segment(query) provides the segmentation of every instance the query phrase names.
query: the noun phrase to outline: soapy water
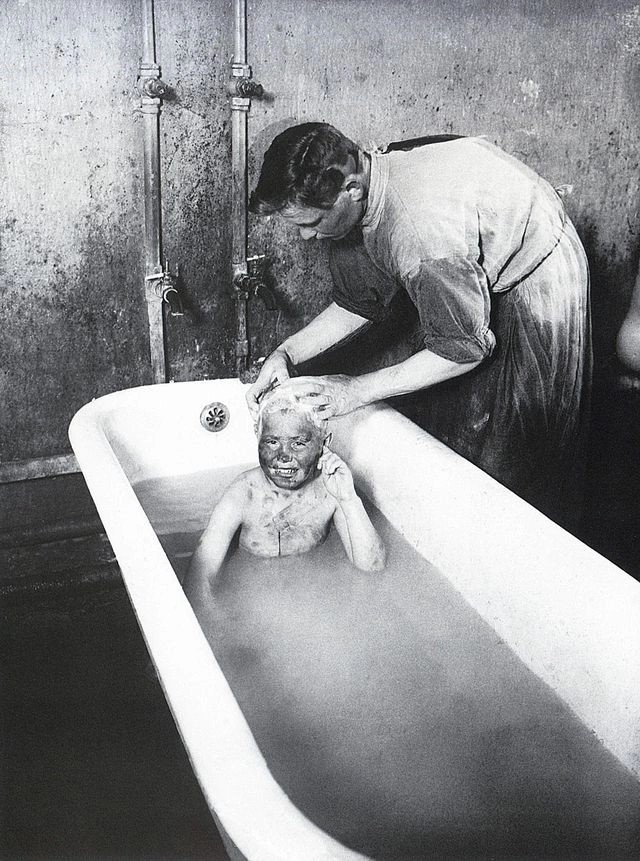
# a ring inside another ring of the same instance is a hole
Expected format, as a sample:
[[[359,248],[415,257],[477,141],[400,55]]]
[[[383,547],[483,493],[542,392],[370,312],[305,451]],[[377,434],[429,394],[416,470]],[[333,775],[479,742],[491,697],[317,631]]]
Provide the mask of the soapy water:
[[[361,573],[350,564],[334,530],[322,546],[300,556],[263,560],[238,547],[232,551],[222,573],[206,635],[276,780],[303,813],[338,840],[372,857],[393,859],[446,858],[613,858],[640,857],[640,785],[552,691],[521,662],[441,574],[410,547],[377,510],[367,507],[388,548],[389,562],[384,573]],[[211,474],[149,483],[136,489],[152,521],[163,525],[161,540],[179,576],[183,574],[217,492]]]

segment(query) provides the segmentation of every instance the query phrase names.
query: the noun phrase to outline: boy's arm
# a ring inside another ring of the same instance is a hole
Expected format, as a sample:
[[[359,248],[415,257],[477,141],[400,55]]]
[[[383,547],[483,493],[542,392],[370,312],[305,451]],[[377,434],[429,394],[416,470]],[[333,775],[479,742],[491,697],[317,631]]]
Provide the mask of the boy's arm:
[[[384,569],[386,554],[384,545],[368,516],[362,502],[355,491],[350,470],[340,457],[326,448],[319,463],[325,486],[330,494],[336,498],[336,507],[333,517],[334,523],[345,548],[348,557],[355,566],[363,570],[376,571]]]
[[[192,557],[183,586],[186,594],[197,615],[209,605],[216,579],[234,536],[242,522],[245,503],[245,487],[243,482],[235,482],[225,492],[214,509]]]

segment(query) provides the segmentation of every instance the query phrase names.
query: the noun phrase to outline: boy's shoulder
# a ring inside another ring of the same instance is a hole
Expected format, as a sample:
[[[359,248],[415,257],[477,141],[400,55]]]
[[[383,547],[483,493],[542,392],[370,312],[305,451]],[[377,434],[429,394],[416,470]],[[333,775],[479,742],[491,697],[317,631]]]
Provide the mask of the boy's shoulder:
[[[248,489],[255,487],[260,479],[261,469],[258,467],[245,470],[239,474],[229,483],[224,492],[224,496],[233,497],[245,497]]]
[[[263,477],[262,469],[258,466],[245,470],[239,474],[236,478],[232,480],[228,487],[229,490],[234,490],[237,492],[250,488],[254,488],[263,483],[262,475]]]

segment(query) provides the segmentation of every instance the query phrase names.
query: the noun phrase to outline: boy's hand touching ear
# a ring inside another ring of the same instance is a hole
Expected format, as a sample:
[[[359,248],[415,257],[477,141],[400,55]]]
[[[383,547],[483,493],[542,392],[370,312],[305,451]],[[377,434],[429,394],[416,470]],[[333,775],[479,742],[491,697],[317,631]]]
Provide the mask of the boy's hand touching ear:
[[[338,455],[331,451],[325,443],[322,455],[318,462],[318,467],[321,471],[324,484],[328,492],[340,502],[347,502],[356,496],[352,475],[348,466]]]

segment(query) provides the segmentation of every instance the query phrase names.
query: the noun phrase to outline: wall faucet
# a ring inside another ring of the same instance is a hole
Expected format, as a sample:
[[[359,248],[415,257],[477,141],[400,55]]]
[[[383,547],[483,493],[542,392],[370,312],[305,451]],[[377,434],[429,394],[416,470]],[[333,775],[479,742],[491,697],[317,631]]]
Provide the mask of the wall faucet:
[[[275,295],[265,282],[265,272],[267,264],[267,259],[265,255],[256,255],[246,259],[246,272],[238,271],[234,279],[234,287],[239,291],[247,295],[247,298],[252,295],[261,299],[264,303],[267,310],[277,310],[277,303]]]
[[[146,277],[147,285],[147,300],[159,299],[168,305],[171,316],[183,316],[184,313],[182,301],[178,288],[179,280],[179,269],[177,266],[175,274],[171,273],[167,259],[165,263],[164,271],[150,275]]]

